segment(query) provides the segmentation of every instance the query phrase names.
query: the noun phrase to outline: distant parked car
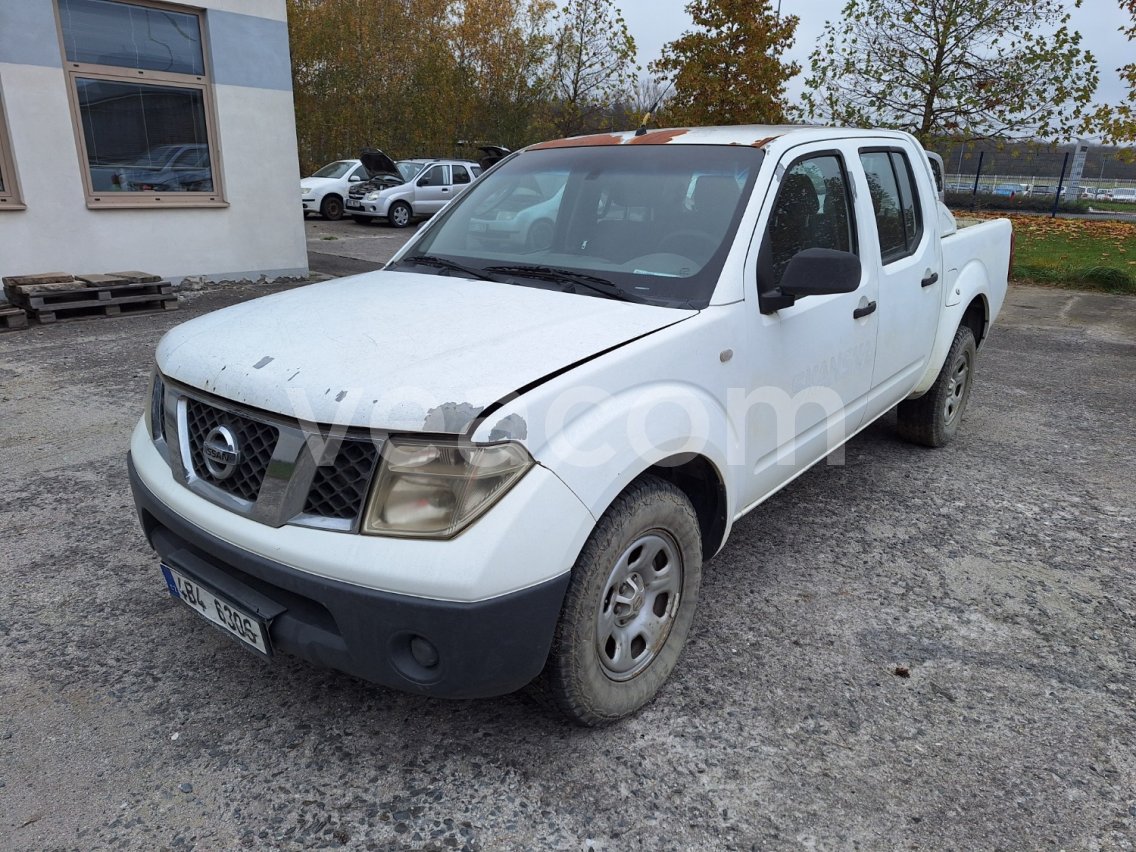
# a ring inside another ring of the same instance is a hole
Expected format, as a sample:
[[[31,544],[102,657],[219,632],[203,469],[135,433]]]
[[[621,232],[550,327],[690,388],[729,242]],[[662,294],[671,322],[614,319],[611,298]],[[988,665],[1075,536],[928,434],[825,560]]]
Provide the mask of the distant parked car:
[[[1109,196],[1110,200],[1128,203],[1136,203],[1136,188],[1128,187],[1117,187],[1109,190]]]
[[[342,217],[344,210],[344,201],[351,185],[367,180],[370,176],[360,159],[345,159],[329,163],[308,177],[304,178],[300,181],[303,214],[319,212],[326,219],[337,220]]]
[[[384,219],[395,228],[406,228],[414,218],[433,215],[468,186],[482,172],[479,164],[466,160],[412,159],[397,162],[394,172],[401,177],[380,186],[362,185],[352,187],[346,203],[348,211],[354,221],[361,223]]]
[[[114,188],[125,191],[184,192],[213,192],[214,186],[208,146],[202,143],[174,144],[157,146],[118,168],[112,176],[112,184]]]
[[[1021,193],[1021,186],[1016,184],[1003,184],[994,187],[991,194],[995,196],[1013,198]]]
[[[1054,195],[1056,191],[1055,187],[1048,185],[1043,185],[1035,184],[1030,188],[1029,193],[1030,196],[1039,197],[1050,196]]]

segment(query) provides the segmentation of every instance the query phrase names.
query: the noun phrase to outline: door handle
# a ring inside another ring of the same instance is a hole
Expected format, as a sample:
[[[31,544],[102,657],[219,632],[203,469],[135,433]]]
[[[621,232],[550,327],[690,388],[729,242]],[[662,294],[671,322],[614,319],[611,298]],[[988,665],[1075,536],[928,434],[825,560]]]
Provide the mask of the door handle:
[[[934,284],[939,280],[939,276],[937,272],[930,272],[921,281],[921,287],[925,288]]]
[[[877,303],[874,301],[870,301],[866,306],[854,308],[853,315],[854,319],[858,319],[866,316],[874,312],[877,307]]]
[[[442,188],[441,191],[443,192],[447,192],[450,190],[447,188]]]

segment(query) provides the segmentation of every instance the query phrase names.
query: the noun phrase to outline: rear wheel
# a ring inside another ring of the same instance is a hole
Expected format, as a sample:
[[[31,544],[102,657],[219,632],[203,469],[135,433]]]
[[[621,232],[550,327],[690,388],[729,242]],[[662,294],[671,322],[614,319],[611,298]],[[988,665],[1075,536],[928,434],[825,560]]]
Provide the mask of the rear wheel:
[[[391,225],[396,228],[404,228],[409,225],[412,217],[412,212],[410,206],[404,202],[400,201],[392,204],[388,211],[388,219]]]
[[[342,199],[338,196],[334,195],[329,195],[324,198],[321,204],[320,210],[321,214],[325,219],[334,221],[338,220],[342,217],[344,210]]]
[[[922,397],[900,403],[897,410],[899,434],[905,439],[931,447],[941,447],[950,441],[958,431],[971,391],[975,374],[976,344],[972,330],[964,325],[958,328],[942,368],[934,384]]]
[[[636,711],[654,697],[677,664],[693,619],[701,576],[702,552],[698,522],[690,502],[678,488],[654,476],[643,476],[626,489],[601,517],[574,566],[546,670],[549,689],[560,710],[579,723],[592,726],[611,723]]]

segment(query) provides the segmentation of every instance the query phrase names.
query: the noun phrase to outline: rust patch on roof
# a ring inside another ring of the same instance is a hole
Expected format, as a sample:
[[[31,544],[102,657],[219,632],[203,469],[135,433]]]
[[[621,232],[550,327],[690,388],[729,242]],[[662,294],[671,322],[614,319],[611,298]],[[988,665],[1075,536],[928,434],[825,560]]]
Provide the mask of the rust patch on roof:
[[[767,137],[754,141],[750,146],[758,148],[763,148],[767,144],[779,138],[779,135],[775,135],[773,136]]]
[[[682,128],[676,129],[660,130],[647,133],[641,136],[635,136],[630,140],[630,144],[665,144],[682,135],[686,134],[689,130]]]
[[[622,136],[617,134],[596,134],[592,135],[559,139],[542,142],[532,146],[530,150],[577,147],[582,147],[602,145],[616,145],[622,143]]]

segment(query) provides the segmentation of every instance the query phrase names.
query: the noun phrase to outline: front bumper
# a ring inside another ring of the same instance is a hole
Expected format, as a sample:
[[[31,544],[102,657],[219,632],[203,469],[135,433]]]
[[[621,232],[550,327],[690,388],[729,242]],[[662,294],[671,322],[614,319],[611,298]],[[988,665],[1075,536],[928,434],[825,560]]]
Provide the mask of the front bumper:
[[[128,460],[130,480],[140,521],[148,541],[166,563],[270,621],[269,636],[274,649],[384,685],[410,692],[450,698],[488,697],[514,691],[532,680],[543,668],[569,578],[567,572],[524,589],[485,600],[466,602],[438,600],[376,590],[304,572],[230,543],[190,523],[167,507],[144,483],[131,456]],[[425,667],[411,650],[414,637],[425,639],[437,651],[437,662]],[[322,532],[334,538],[344,533]]]

